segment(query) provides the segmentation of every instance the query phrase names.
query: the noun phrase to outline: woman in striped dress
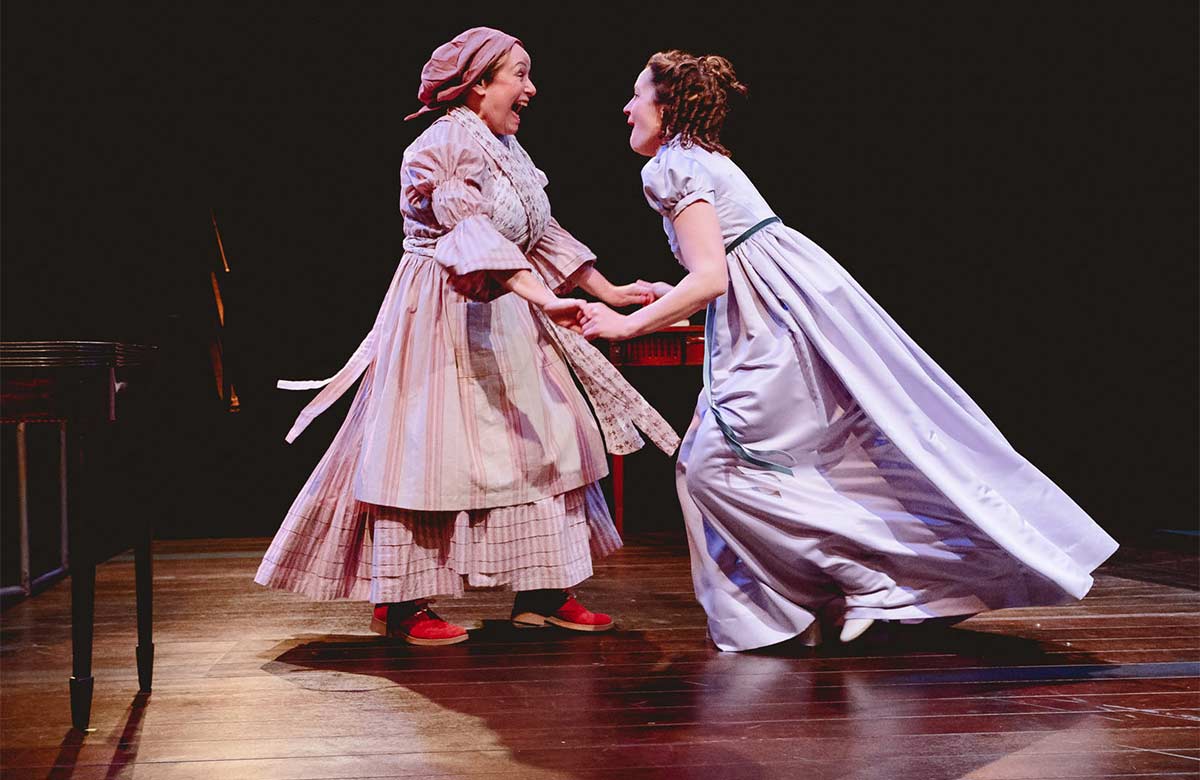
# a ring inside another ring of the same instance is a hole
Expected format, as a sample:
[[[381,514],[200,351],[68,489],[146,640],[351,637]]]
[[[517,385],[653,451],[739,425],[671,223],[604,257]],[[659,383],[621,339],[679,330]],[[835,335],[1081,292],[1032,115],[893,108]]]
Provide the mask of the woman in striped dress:
[[[474,27],[437,49],[422,71],[421,113],[446,111],[406,149],[400,177],[405,251],[371,331],[345,367],[328,381],[280,383],[287,389],[323,388],[287,436],[289,441],[361,377],[361,383],[342,429],[292,505],[260,568],[255,581],[320,599],[368,599],[376,604],[372,629],[416,644],[439,645],[466,640],[466,630],[441,619],[427,606],[434,595],[460,595],[466,587],[505,587],[517,592],[511,619],[516,626],[598,631],[613,627],[610,616],[585,610],[567,589],[592,575],[592,560],[621,546],[597,481],[606,475],[605,440],[611,452],[628,453],[643,445],[635,425],[667,452],[673,452],[679,437],[578,332],[579,300],[558,298],[577,286],[618,307],[653,298],[645,282],[615,287],[594,267],[595,255],[554,221],[544,191],[547,181],[515,139],[523,109],[537,92],[530,78],[530,57],[518,40],[494,29]],[[574,385],[572,369],[590,398],[597,420]]]
[[[695,592],[708,614],[710,635],[722,650],[745,650],[803,635],[808,642],[818,641],[818,615],[840,626],[843,642],[859,637],[875,620],[918,621],[1006,607],[1060,603],[1082,598],[1092,585],[1091,571],[1116,550],[1116,543],[1056,485],[1014,450],[974,402],[829,255],[808,238],[784,225],[721,145],[719,135],[730,95],[745,91],[725,58],[672,51],[655,54],[635,82],[634,96],[625,107],[634,150],[651,158],[641,172],[645,197],[662,218],[671,247],[689,273],[677,286],[657,285],[658,300],[625,318],[599,303],[585,305],[584,332],[588,337],[630,338],[707,307],[705,388],[678,457],[677,485],[691,550]]]

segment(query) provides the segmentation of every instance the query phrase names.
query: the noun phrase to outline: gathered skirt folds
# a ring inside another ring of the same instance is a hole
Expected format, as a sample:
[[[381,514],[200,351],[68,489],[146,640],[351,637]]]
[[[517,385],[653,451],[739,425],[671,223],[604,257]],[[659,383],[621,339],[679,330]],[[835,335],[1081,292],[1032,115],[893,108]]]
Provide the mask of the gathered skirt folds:
[[[679,453],[677,485],[689,541],[695,590],[708,615],[710,635],[722,650],[744,650],[781,642],[802,632],[819,616],[915,621],[1009,607],[1058,604],[1081,598],[1093,584],[1089,574],[1117,545],[1051,481],[1015,452],[978,408],[821,249],[797,232],[778,224],[759,233],[729,255],[730,290],[710,307],[708,385]]]
[[[622,545],[597,482],[524,504],[457,511],[416,511],[361,502],[354,497],[354,485],[374,368],[367,368],[345,422],[293,504],[261,563],[254,581],[265,586],[292,591],[316,600],[349,599],[391,603],[441,595],[460,596],[467,587],[504,587],[515,591],[570,587],[592,576],[592,559],[606,556]]]

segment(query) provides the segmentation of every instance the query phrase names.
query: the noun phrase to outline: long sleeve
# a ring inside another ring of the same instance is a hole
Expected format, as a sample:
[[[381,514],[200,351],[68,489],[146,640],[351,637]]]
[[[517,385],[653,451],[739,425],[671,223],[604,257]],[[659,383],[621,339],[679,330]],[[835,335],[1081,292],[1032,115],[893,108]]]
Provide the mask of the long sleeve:
[[[491,272],[531,270],[531,265],[519,247],[500,233],[490,220],[486,192],[491,174],[483,156],[473,139],[452,123],[445,123],[444,132],[430,134],[429,143],[406,151],[401,177],[402,196],[412,205],[429,207],[419,210],[431,215],[440,230],[432,257],[450,274],[452,287],[465,296],[477,300],[490,300],[507,292]]]
[[[585,245],[560,226],[555,219],[551,218],[548,227],[542,236],[529,252],[528,259],[540,274],[550,288],[557,294],[565,294],[576,286],[575,278],[587,267],[596,260],[596,255]]]

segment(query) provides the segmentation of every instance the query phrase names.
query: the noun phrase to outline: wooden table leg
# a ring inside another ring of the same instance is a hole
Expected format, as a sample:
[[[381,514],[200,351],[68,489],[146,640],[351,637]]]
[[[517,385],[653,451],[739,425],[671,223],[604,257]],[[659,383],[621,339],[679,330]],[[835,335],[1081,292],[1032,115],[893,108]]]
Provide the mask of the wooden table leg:
[[[91,720],[91,693],[94,680],[91,675],[91,642],[96,620],[96,556],[84,522],[89,500],[95,496],[95,486],[91,484],[84,453],[84,435],[76,425],[67,441],[71,449],[70,456],[74,469],[74,492],[71,513],[67,518],[67,545],[71,568],[71,725],[83,732]]]
[[[94,619],[95,565],[89,554],[81,549],[87,545],[83,544],[72,544],[71,574],[72,675],[69,681],[72,723],[75,728],[82,731],[88,728],[93,693],[92,658]]]
[[[69,558],[71,589],[72,674],[69,683],[72,724],[78,730],[86,730],[89,726],[94,683],[92,672],[95,582],[96,567],[93,543],[87,531],[85,514],[95,494],[85,460],[85,437],[76,425],[68,438],[70,463],[75,467],[72,506],[68,516]]]
[[[619,536],[624,536],[623,526],[624,514],[624,458],[620,455],[613,455],[612,469],[614,509],[614,524]]]
[[[152,560],[152,525],[147,519],[144,529],[134,547],[136,588],[138,641],[136,652],[139,687],[141,693],[150,693],[152,686],[154,651],[152,631],[153,607],[152,601],[153,591]]]

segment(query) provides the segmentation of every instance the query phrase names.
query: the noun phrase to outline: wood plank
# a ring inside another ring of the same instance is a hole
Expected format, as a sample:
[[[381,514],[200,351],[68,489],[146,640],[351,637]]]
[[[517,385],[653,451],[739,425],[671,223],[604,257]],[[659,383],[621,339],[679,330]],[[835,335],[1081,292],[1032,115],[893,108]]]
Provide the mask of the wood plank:
[[[1100,572],[1092,595],[1079,605],[986,613],[952,627],[885,626],[849,648],[835,644],[813,651],[791,643],[744,655],[721,653],[707,641],[703,613],[693,598],[686,551],[677,538],[659,535],[635,541],[605,562],[579,591],[585,602],[618,614],[619,631],[593,636],[510,630],[504,621],[512,595],[486,591],[439,603],[440,612],[473,628],[471,642],[446,648],[414,648],[366,633],[369,606],[350,602],[315,603],[251,583],[265,540],[189,540],[157,545],[156,691],[136,698],[133,563],[115,559],[98,570],[93,733],[68,732],[69,600],[64,582],[5,611],[0,629],[0,768],[5,778],[327,778],[403,776],[495,778],[686,777],[876,778],[1195,777],[1200,766],[1200,595],[1186,587]],[[1171,565],[1134,557],[1139,567]]]

